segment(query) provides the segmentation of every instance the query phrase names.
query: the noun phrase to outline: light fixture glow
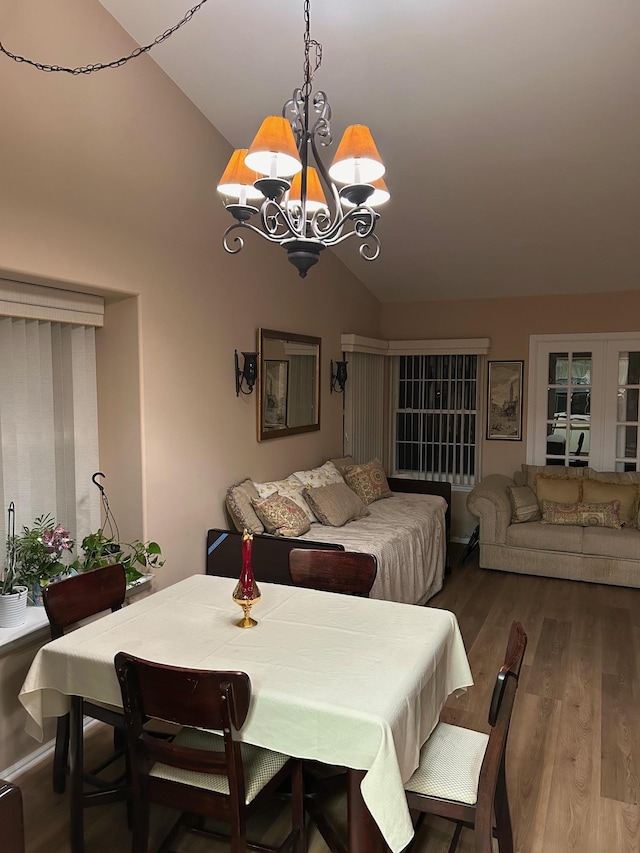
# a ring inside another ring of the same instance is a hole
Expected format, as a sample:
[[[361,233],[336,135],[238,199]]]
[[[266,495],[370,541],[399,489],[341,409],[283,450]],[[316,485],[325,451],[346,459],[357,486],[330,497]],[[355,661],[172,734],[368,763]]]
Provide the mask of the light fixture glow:
[[[373,208],[379,207],[390,199],[390,193],[383,178],[380,178],[370,183],[374,191],[367,200],[367,204]],[[355,205],[349,199],[342,197],[342,203],[347,207],[352,207]]]
[[[253,170],[271,178],[292,176],[302,169],[302,165],[290,123],[284,117],[274,116],[268,116],[263,122],[252,142],[245,159],[246,166]]]
[[[308,166],[307,171],[306,210],[307,216],[311,215],[319,211],[328,211],[328,204],[316,169]],[[290,210],[295,207],[302,209],[302,172],[298,172],[292,179],[288,200],[288,206]]]
[[[243,203],[247,199],[256,199],[263,198],[262,193],[254,187],[254,183],[259,177],[258,173],[248,168],[245,163],[245,157],[248,149],[237,149],[233,153],[221,178],[217,188],[222,195],[239,200]]]
[[[251,197],[247,190],[237,203],[227,203],[226,208],[236,221],[225,230],[222,247],[231,254],[237,254],[244,246],[243,231],[250,231],[284,248],[290,261],[303,277],[318,260],[322,249],[335,246],[352,237],[360,240],[359,253],[364,260],[373,261],[379,256],[380,244],[375,229],[379,215],[372,207],[389,199],[386,185],[377,186],[386,170],[369,129],[363,125],[352,125],[345,131],[329,171],[319,156],[318,147],[332,144],[330,120],[332,111],[324,91],[313,91],[313,75],[321,66],[322,46],[310,37],[310,0],[304,0],[304,83],[284,105],[281,117],[269,116],[263,122],[245,156],[244,166],[260,174],[252,186],[264,196],[260,210],[246,203]],[[219,187],[236,184],[230,179],[225,183],[226,173]],[[258,214],[259,224],[249,221]]]
[[[345,130],[328,173],[337,182],[347,184],[371,183],[384,175],[385,169],[369,128],[363,125],[352,125]]]

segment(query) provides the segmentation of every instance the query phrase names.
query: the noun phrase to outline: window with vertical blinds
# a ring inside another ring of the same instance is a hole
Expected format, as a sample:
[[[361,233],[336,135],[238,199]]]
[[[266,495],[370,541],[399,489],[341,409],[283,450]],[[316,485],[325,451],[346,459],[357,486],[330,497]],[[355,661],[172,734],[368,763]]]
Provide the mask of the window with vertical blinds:
[[[454,484],[473,485],[476,481],[478,462],[476,444],[478,436],[478,355],[470,354],[401,355],[393,358],[393,461],[392,470],[394,474],[409,474],[426,479],[448,481]]]
[[[385,394],[385,356],[359,352],[349,352],[348,357],[348,380],[345,391],[344,430],[344,454],[353,456],[356,462],[367,462],[373,458],[384,459],[384,424],[386,415],[384,406]]]
[[[99,468],[95,334],[95,326],[102,325],[103,307],[101,298],[20,283],[0,281],[0,493],[2,504],[0,519],[0,541],[4,543],[6,535],[6,508],[11,500],[16,504],[16,528],[31,524],[38,515],[50,513],[79,540],[100,526],[99,494],[91,482],[91,476]]]

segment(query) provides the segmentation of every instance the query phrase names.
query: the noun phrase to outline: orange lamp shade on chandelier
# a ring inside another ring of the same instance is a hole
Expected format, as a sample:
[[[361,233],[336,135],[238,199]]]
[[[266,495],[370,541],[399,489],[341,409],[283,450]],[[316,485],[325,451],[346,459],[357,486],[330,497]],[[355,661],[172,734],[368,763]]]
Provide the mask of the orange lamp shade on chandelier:
[[[345,184],[354,184],[369,183],[383,176],[385,172],[385,168],[370,131],[368,127],[361,125],[351,125],[345,130],[328,173],[335,181]]]
[[[287,119],[281,116],[268,116],[262,123],[248,151],[245,161],[247,167],[271,178],[291,176],[301,171],[302,165],[291,126]]]
[[[233,153],[222,176],[218,185],[218,191],[223,195],[240,200],[247,199],[258,199],[264,197],[254,186],[255,182],[259,179],[260,175],[247,167],[245,160],[248,149],[237,149]]]
[[[311,215],[318,211],[328,211],[328,206],[325,194],[320,181],[317,171],[314,167],[307,167],[306,206],[306,212],[307,216]],[[296,206],[302,209],[302,172],[298,172],[292,179],[288,202],[289,208]]]

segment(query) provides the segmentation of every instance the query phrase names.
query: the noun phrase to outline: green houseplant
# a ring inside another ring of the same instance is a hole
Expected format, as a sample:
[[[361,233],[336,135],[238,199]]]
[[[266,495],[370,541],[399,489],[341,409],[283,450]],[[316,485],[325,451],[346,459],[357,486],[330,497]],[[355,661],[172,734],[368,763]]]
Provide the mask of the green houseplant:
[[[128,585],[143,577],[154,569],[161,567],[164,563],[160,546],[155,542],[151,541],[146,543],[136,540],[130,543],[121,542],[115,537],[106,535],[102,528],[84,538],[81,545],[82,554],[71,564],[71,568],[79,572],[84,572],[118,562],[124,566]]]
[[[70,573],[70,566],[62,561],[64,554],[72,550],[75,543],[69,532],[61,525],[56,523],[52,516],[48,514],[36,517],[32,527],[23,526],[21,534],[15,537],[15,550],[17,567],[22,583],[34,589],[34,597],[38,597],[40,588],[45,586],[53,580]]]

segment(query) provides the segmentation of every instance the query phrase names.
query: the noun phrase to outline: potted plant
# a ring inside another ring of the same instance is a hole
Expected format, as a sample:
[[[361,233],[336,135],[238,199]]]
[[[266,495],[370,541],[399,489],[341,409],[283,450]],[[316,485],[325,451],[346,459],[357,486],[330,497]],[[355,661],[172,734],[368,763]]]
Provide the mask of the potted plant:
[[[26,612],[28,588],[24,583],[19,571],[16,554],[15,519],[15,504],[11,502],[8,509],[8,517],[5,561],[0,574],[0,628],[10,628],[19,626],[26,621]]]
[[[52,581],[70,573],[71,567],[62,561],[64,554],[72,550],[75,543],[70,533],[53,519],[50,514],[36,517],[32,527],[24,526],[21,534],[15,537],[15,553],[18,570],[21,580],[31,589],[33,604],[42,605],[42,588]]]
[[[152,541],[144,543],[139,540],[135,540],[130,543],[120,542],[117,538],[105,535],[104,529],[100,529],[96,532],[90,534],[83,539],[81,547],[83,553],[70,566],[79,572],[85,572],[114,563],[122,564],[125,569],[127,585],[134,583],[152,570],[161,567],[164,563],[160,546]]]

